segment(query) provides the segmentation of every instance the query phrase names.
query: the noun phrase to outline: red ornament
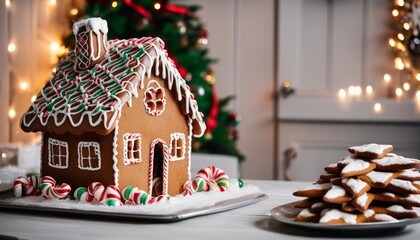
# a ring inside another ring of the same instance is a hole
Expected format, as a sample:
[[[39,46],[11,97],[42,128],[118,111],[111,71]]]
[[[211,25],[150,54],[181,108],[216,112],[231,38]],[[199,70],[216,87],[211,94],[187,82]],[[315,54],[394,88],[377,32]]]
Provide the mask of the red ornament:
[[[185,15],[189,13],[189,10],[186,8],[174,5],[168,4],[166,4],[165,7],[166,10],[170,12],[177,13],[183,15]]]
[[[207,127],[207,132],[211,132],[217,127],[218,123],[216,119],[217,119],[218,113],[218,100],[217,93],[215,85],[213,85],[213,93],[212,106],[210,110],[209,118],[206,123]]]
[[[208,36],[208,31],[206,29],[202,29],[200,33],[200,37],[202,37],[207,38]]]
[[[134,2],[132,1],[134,0],[123,0],[124,3],[133,9],[138,13],[144,17],[150,22],[152,22],[152,18],[150,14],[145,8],[138,4]]]

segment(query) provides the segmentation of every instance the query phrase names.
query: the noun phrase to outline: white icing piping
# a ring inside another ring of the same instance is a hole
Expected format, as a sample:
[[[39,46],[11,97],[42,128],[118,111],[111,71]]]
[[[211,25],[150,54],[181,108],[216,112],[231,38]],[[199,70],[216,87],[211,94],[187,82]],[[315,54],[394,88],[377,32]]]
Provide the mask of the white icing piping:
[[[206,127],[202,114],[198,109],[197,103],[193,98],[185,82],[179,74],[171,60],[166,57],[166,52],[163,48],[163,42],[158,38],[147,38],[145,39],[139,39],[136,41],[144,41],[144,43],[148,43],[147,48],[149,48],[141,58],[143,61],[151,63],[147,68],[137,60],[136,64],[140,67],[138,73],[132,73],[140,78],[140,87],[144,88],[144,80],[145,76],[150,76],[154,64],[156,72],[160,74],[158,70],[160,65],[155,63],[160,63],[162,68],[162,78],[168,80],[168,87],[171,91],[175,80],[177,96],[180,102],[183,98],[182,94],[185,94],[185,110],[189,117],[198,123],[201,131],[197,134],[193,134],[194,137],[199,137],[203,135]],[[28,112],[22,117],[21,122],[22,126],[29,127],[37,117],[42,126],[46,126],[51,116],[56,125],[61,126],[67,118],[73,127],[77,127],[81,125],[85,117],[87,117],[90,125],[94,128],[102,122],[108,131],[113,127],[119,113],[124,103],[127,102],[131,105],[132,96],[137,97],[139,92],[133,91],[137,86],[137,82],[134,87],[131,82],[131,86],[124,90],[129,93],[127,99],[120,99],[114,95],[113,98],[116,102],[110,111],[97,111],[100,115],[95,122],[91,111],[86,111],[86,109],[81,109],[77,112],[70,112],[73,110],[68,106],[54,113],[47,112],[47,116],[43,116],[43,114],[36,111],[39,101],[35,100],[32,104],[33,110]],[[111,49],[117,49],[122,46],[140,46],[135,42],[136,40],[131,39],[129,40],[112,40],[108,42]],[[50,99],[42,91],[38,98]],[[79,121],[75,121],[72,115],[81,114]],[[63,64],[75,64],[69,59],[65,59],[69,62],[64,62],[61,67],[67,67]],[[112,117],[108,120],[108,112],[113,111]],[[32,114],[35,115],[29,119],[26,118]],[[59,113],[61,116],[61,122],[58,118]],[[57,92],[58,90],[52,87],[53,91]],[[103,67],[104,62],[98,65]],[[153,52],[156,56],[149,55]],[[106,74],[102,72],[98,75]],[[121,66],[119,69],[127,66]],[[111,76],[113,79],[117,76]],[[72,55],[69,53],[68,58]],[[100,77],[95,75],[94,77]]]
[[[188,137],[188,150],[187,154],[188,160],[188,178],[190,181],[191,177],[191,158],[192,134],[192,119],[188,119],[188,128],[189,132]]]
[[[114,179],[114,184],[117,188],[119,184],[119,170],[117,166],[118,160],[117,156],[118,154],[117,148],[118,144],[118,136],[119,124],[119,120],[117,120],[116,125],[114,129],[114,134],[112,146],[113,148],[113,161]]]

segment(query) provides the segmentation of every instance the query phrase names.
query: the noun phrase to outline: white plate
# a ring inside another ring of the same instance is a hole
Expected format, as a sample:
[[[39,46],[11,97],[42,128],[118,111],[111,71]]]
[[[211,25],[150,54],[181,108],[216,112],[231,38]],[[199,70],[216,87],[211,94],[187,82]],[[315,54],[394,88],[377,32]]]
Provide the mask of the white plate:
[[[420,222],[420,218],[408,219],[404,219],[394,222],[376,222],[372,223],[350,224],[324,224],[312,223],[298,222],[294,221],[295,218],[302,209],[292,207],[297,202],[293,202],[287,204],[276,207],[271,210],[271,214],[272,218],[282,223],[299,227],[303,228],[323,230],[329,230],[344,231],[355,230],[367,232],[367,231],[376,230],[396,231],[404,229],[407,225],[418,223]]]

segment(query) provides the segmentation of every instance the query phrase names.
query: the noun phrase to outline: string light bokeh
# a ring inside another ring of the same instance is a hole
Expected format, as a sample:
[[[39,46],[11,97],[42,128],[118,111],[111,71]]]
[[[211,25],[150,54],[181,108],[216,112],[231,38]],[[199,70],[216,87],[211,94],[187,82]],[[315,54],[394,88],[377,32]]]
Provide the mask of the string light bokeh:
[[[416,0],[394,0],[390,15],[395,26],[393,36],[387,39],[387,43],[394,52],[393,66],[396,71],[395,73],[384,73],[383,78],[377,80],[382,82],[381,87],[388,88],[388,96],[377,96],[374,87],[368,85],[363,89],[358,85],[350,86],[346,89],[339,89],[337,93],[338,98],[342,101],[361,98],[372,99],[379,97],[398,100],[413,100],[417,106],[420,106],[420,39],[419,28],[420,20],[418,18],[420,11],[420,3]],[[375,113],[380,113],[384,111],[384,106],[377,102],[373,101],[372,111]],[[413,53],[413,47],[416,52]]]

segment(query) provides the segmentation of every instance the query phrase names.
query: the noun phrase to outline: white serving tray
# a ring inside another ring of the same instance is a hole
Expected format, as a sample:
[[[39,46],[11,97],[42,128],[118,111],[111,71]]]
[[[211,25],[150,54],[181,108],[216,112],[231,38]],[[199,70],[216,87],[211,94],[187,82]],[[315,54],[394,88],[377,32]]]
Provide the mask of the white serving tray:
[[[265,194],[260,192],[255,192],[237,197],[233,197],[215,202],[216,203],[210,205],[196,206],[194,208],[190,208],[183,206],[181,210],[170,213],[164,213],[160,214],[143,212],[139,211],[140,208],[146,206],[127,206],[120,207],[123,212],[118,212],[118,207],[111,207],[100,205],[91,205],[86,209],[86,204],[82,204],[72,200],[66,200],[71,202],[70,207],[68,203],[62,207],[58,204],[53,204],[49,206],[45,204],[40,204],[41,201],[44,202],[49,200],[43,200],[42,197],[31,197],[37,200],[32,204],[27,202],[23,203],[13,196],[13,193],[4,193],[0,195],[0,211],[16,211],[28,213],[48,214],[64,216],[96,218],[115,221],[116,220],[133,220],[140,221],[163,222],[173,222],[195,217],[222,212],[246,206],[263,200],[269,197]],[[132,207],[134,211],[130,211],[130,207]]]

